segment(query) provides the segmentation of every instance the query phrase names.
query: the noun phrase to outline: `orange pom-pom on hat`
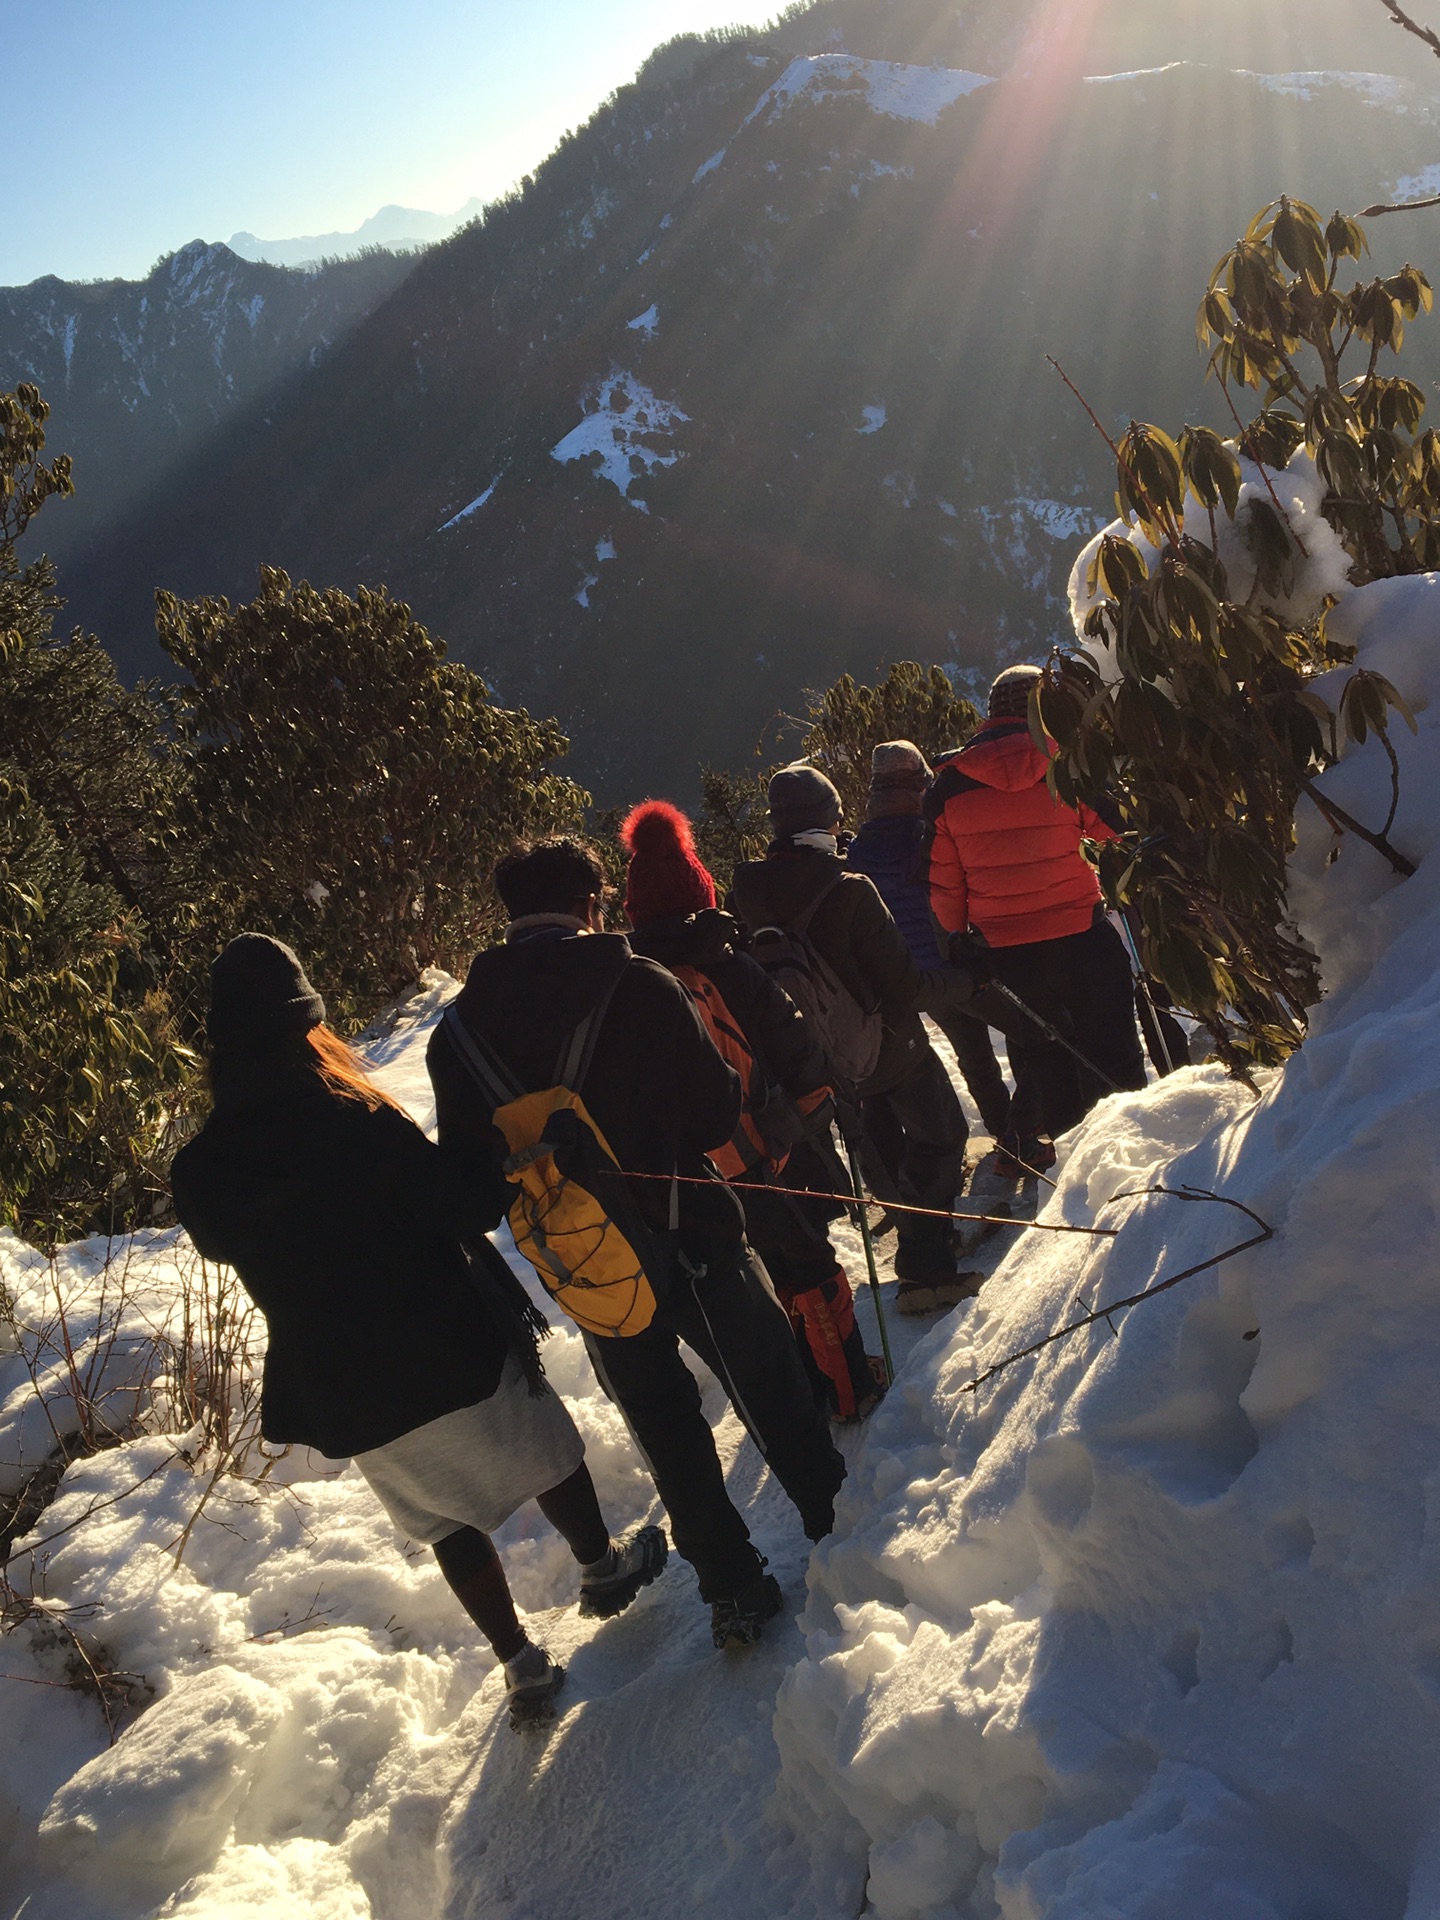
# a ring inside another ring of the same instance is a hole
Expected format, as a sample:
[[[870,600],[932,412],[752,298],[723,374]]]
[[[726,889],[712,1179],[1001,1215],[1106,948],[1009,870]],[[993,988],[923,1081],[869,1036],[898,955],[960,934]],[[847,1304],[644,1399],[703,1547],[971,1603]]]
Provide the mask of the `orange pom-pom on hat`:
[[[635,807],[621,825],[619,838],[629,857],[625,906],[630,921],[636,928],[654,920],[686,916],[716,906],[714,881],[696,852],[690,821],[682,811],[665,801],[647,800]]]

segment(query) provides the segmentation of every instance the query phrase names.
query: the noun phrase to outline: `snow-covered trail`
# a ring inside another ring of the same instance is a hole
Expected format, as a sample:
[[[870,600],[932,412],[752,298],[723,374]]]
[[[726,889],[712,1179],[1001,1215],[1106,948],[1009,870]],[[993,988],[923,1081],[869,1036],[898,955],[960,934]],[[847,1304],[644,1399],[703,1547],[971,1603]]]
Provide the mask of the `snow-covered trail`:
[[[797,1620],[806,1602],[810,1549],[793,1510],[704,1370],[699,1366],[731,1492],[786,1595],[786,1609],[754,1651],[717,1656],[689,1569],[673,1555],[665,1576],[617,1621],[583,1622],[571,1605],[532,1613],[531,1628],[568,1667],[557,1723],[545,1736],[516,1739],[505,1722],[498,1675],[492,1675],[461,1716],[433,1767],[449,1803],[439,1833],[445,1920],[668,1920],[679,1910],[718,1916],[791,1913],[815,1869],[792,1830],[771,1815],[781,1763],[772,1728],[777,1692],[806,1649]],[[421,1041],[435,1014],[416,1005],[393,1034],[369,1049],[383,1083],[427,1125],[432,1119]],[[896,1371],[940,1322],[900,1318],[893,1306],[892,1240],[876,1243]],[[831,1231],[857,1289],[857,1315],[871,1352],[881,1351],[859,1232],[842,1222]],[[851,1858],[835,1862],[835,1912],[857,1911],[864,1875]],[[1003,1229],[979,1249],[971,1264],[989,1273],[1016,1237]],[[865,1427],[836,1432],[848,1460],[858,1459],[867,1438]],[[937,1043],[953,1075],[953,1056],[938,1033]],[[980,1124],[961,1085],[972,1130]]]
[[[68,1691],[67,1643],[38,1620],[0,1639],[0,1920],[240,1920],[460,1920],[464,1916],[645,1920],[674,1913],[827,1916],[858,1908],[864,1863],[837,1858],[834,1888],[813,1897],[814,1862],[776,1808],[781,1763],[772,1726],[781,1682],[803,1657],[811,1546],[711,1377],[696,1365],[732,1491],[785,1593],[786,1610],[752,1652],[718,1655],[689,1569],[679,1558],[619,1621],[582,1622],[570,1555],[533,1508],[523,1509],[499,1536],[518,1606],[569,1670],[558,1721],[543,1737],[512,1734],[492,1658],[440,1579],[431,1556],[398,1538],[355,1469],[300,1450],[266,1464],[264,1478],[210,1482],[205,1463],[181,1456],[182,1439],[158,1434],[76,1462],[36,1530],[35,1590],[53,1606],[80,1608],[75,1621],[116,1667],[142,1675],[155,1698],[110,1747],[96,1704]],[[119,1313],[136,1334],[108,1358],[120,1415],[131,1405],[134,1365],[197,1278],[193,1249],[175,1232],[139,1234],[116,1250],[94,1242],[66,1251],[55,1267],[0,1235],[0,1279],[36,1325],[64,1299],[72,1333],[104,1343],[107,1313]],[[544,1350],[548,1374],[580,1422],[605,1511],[616,1531],[661,1514],[652,1486],[616,1411],[601,1395],[578,1335],[562,1320]],[[439,976],[365,1040],[372,1068],[423,1126],[434,1120],[423,1049],[456,983]],[[0,1486],[18,1485],[54,1442],[21,1356],[0,1351]],[[880,1351],[858,1235],[836,1228],[870,1351]],[[910,1321],[887,1314],[896,1366],[945,1320]],[[989,1271],[1016,1236],[1004,1232],[973,1263]],[[838,1435],[852,1461],[864,1456],[869,1426]],[[885,1293],[893,1298],[890,1240],[877,1243]]]

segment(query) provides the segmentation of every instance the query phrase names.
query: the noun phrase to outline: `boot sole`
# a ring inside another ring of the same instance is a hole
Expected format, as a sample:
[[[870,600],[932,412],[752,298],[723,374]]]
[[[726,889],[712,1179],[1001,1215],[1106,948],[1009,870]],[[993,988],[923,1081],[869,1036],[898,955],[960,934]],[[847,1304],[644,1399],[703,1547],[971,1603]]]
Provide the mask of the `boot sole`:
[[[638,1572],[618,1586],[582,1591],[577,1612],[584,1618],[603,1619],[616,1617],[630,1606],[643,1588],[653,1583],[664,1569],[668,1559],[668,1544],[663,1533],[657,1529],[658,1545],[652,1553],[648,1548],[646,1562]]]
[[[509,1696],[509,1718],[511,1728],[516,1731],[539,1728],[551,1722],[556,1718],[556,1698],[565,1680],[565,1669],[557,1667],[547,1687]]]

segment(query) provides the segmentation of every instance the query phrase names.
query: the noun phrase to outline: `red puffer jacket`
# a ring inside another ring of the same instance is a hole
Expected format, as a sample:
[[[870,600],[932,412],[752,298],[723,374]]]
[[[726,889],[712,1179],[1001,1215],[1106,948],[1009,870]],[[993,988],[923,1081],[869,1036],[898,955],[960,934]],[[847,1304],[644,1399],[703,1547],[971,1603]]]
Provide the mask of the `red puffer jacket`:
[[[925,807],[935,823],[930,875],[932,909],[943,927],[954,933],[975,927],[994,948],[1026,944],[1084,932],[1091,924],[1101,894],[1096,874],[1080,852],[1082,839],[1105,841],[1116,838],[1116,830],[1087,806],[1076,810],[1054,799],[1045,784],[1049,757],[1033,744],[1025,718],[990,720],[940,772]]]

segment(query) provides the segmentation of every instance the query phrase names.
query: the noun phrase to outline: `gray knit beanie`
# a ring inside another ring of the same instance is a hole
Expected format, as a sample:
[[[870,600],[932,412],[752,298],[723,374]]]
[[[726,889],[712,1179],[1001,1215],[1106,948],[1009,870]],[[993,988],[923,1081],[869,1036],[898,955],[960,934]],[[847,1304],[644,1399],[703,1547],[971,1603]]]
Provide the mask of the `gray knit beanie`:
[[[870,785],[872,792],[898,788],[923,792],[931,777],[931,771],[923,753],[908,739],[880,743],[872,751]]]
[[[843,817],[843,804],[837,788],[821,771],[805,763],[795,763],[776,772],[768,784],[768,803],[773,833],[778,840],[806,831],[835,831]]]
[[[264,1046],[290,1033],[301,1034],[325,1021],[325,1003],[308,978],[292,948],[268,935],[248,932],[237,935],[214,961],[211,968],[212,1000],[207,1029],[212,1047],[218,1050]]]
[[[1026,717],[1032,690],[1042,677],[1042,669],[1034,665],[1022,664],[1005,669],[992,683],[988,698],[988,717]]]

